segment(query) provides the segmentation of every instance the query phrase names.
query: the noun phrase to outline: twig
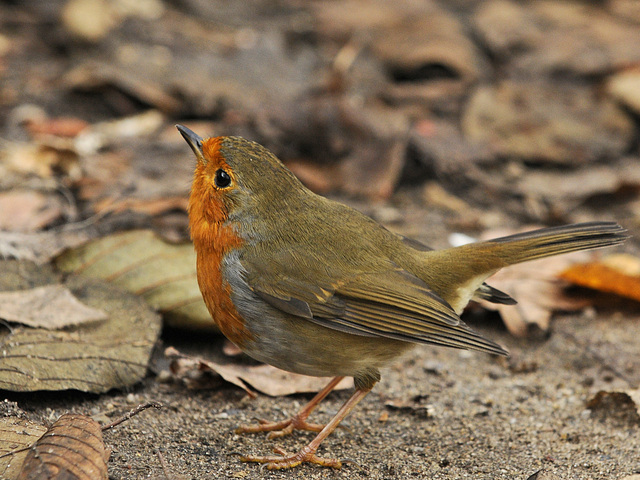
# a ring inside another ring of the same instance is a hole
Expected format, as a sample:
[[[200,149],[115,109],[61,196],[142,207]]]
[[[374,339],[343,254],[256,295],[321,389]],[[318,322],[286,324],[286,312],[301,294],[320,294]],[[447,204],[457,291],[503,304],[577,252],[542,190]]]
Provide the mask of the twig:
[[[101,427],[103,432],[113,428],[118,425],[130,419],[130,418],[151,407],[159,409],[163,406],[160,402],[150,401],[143,404],[139,405],[121,417],[110,423]]]

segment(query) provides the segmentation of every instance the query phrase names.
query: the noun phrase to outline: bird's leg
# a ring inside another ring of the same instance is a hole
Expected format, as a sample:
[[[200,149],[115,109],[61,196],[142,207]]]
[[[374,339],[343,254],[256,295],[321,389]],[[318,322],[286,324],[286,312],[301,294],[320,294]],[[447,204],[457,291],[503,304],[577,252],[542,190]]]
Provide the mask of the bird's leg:
[[[235,433],[246,433],[269,432],[267,439],[278,438],[290,434],[295,430],[303,430],[319,432],[325,427],[325,425],[308,423],[306,420],[311,413],[317,406],[337,385],[344,377],[340,376],[334,378],[321,390],[295,415],[289,419],[278,422],[270,422],[266,420],[260,420],[260,423],[256,425],[244,425],[239,427]]]
[[[267,463],[267,468],[271,470],[291,468],[305,462],[318,464],[318,465],[336,468],[341,468],[342,464],[340,460],[333,458],[324,458],[316,456],[316,452],[321,442],[333,432],[339,424],[364,397],[370,392],[371,388],[358,388],[330,421],[310,443],[295,454],[290,454],[279,448],[273,450],[280,455],[272,456],[245,456],[241,457],[241,461],[250,462]]]

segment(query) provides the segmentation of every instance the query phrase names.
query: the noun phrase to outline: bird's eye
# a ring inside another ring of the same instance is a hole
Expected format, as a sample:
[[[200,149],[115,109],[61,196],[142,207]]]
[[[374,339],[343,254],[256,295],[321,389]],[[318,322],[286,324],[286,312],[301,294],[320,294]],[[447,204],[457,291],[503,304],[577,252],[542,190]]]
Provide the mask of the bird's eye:
[[[225,188],[229,186],[231,182],[231,179],[229,175],[226,171],[222,169],[218,169],[215,174],[214,182],[215,182],[216,187],[221,188]]]

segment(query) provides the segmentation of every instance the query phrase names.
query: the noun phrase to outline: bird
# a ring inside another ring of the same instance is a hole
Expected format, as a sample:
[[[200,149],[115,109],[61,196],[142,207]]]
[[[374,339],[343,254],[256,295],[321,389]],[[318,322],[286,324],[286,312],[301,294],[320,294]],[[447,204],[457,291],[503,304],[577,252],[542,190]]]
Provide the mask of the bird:
[[[195,155],[196,163],[188,205],[189,228],[196,254],[197,281],[204,301],[219,330],[248,356],[286,371],[333,379],[294,416],[282,421],[239,426],[238,433],[268,432],[271,439],[299,430],[317,431],[316,437],[294,454],[275,447],[275,455],[244,455],[240,460],[267,464],[268,469],[285,469],[308,463],[340,469],[342,460],[317,455],[318,447],[380,380],[380,370],[417,344],[431,344],[507,356],[505,348],[473,331],[459,317],[471,299],[483,299],[495,303],[516,304],[513,298],[484,282],[502,267],[559,254],[617,245],[627,240],[626,230],[615,222],[591,222],[546,228],[440,250],[431,249],[414,240],[396,234],[355,209],[309,191],[276,156],[260,144],[235,136],[201,137],[183,125],[175,125]],[[355,391],[325,426],[306,421],[314,409],[345,377],[353,377]]]

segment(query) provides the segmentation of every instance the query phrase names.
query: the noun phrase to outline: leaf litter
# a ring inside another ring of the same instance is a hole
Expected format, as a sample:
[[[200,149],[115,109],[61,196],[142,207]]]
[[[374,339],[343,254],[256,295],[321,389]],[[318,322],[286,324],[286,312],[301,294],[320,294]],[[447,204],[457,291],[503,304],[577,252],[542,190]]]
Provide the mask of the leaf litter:
[[[5,405],[6,414],[13,415],[0,418],[0,472],[3,480],[94,480],[107,479],[107,463],[111,453],[103,441],[103,433],[112,429],[148,408],[163,408],[161,403],[154,401],[148,401],[138,406],[106,425],[101,425],[92,418],[83,414],[73,413],[63,414],[48,428],[22,418],[25,414],[16,406],[12,409],[10,405]]]
[[[123,388],[137,383],[145,376],[151,352],[160,332],[160,318],[142,300],[103,282],[71,275],[63,286],[94,311],[99,310],[106,312],[107,318],[99,322],[82,323],[59,330],[26,327],[19,325],[0,331],[0,389],[15,391],[66,390],[71,389],[99,393],[116,388]],[[0,288],[11,288],[11,283],[5,286],[4,282],[14,282],[14,277],[29,277],[31,281],[39,281],[40,270],[34,265],[27,262],[5,261],[0,263],[0,269],[5,273],[0,279]]]
[[[201,296],[196,277],[195,252],[191,244],[172,244],[163,240],[150,230],[122,232],[96,239],[62,253],[53,261],[62,272],[74,272],[81,275],[107,281],[145,299],[151,307],[162,313],[167,324],[175,327],[191,329],[217,331],[217,328],[208,311]]]
[[[220,377],[225,381],[242,389],[253,398],[256,394],[253,389],[270,396],[283,396],[301,393],[317,392],[328,383],[329,378],[319,377],[311,377],[284,371],[266,364],[254,365],[228,364],[224,365],[212,360],[205,359],[182,354],[176,348],[170,347],[165,350],[165,354],[171,361],[170,370],[175,379],[181,381],[191,389],[211,388],[211,383],[207,380],[207,376],[212,374]],[[353,384],[351,379],[345,379],[334,389],[338,390],[350,388]]]
[[[108,317],[104,310],[89,307],[80,302],[69,289],[59,285],[50,285],[26,290],[21,290],[9,292],[0,292],[0,318],[9,321],[36,328],[53,329],[59,329],[107,319]]]

